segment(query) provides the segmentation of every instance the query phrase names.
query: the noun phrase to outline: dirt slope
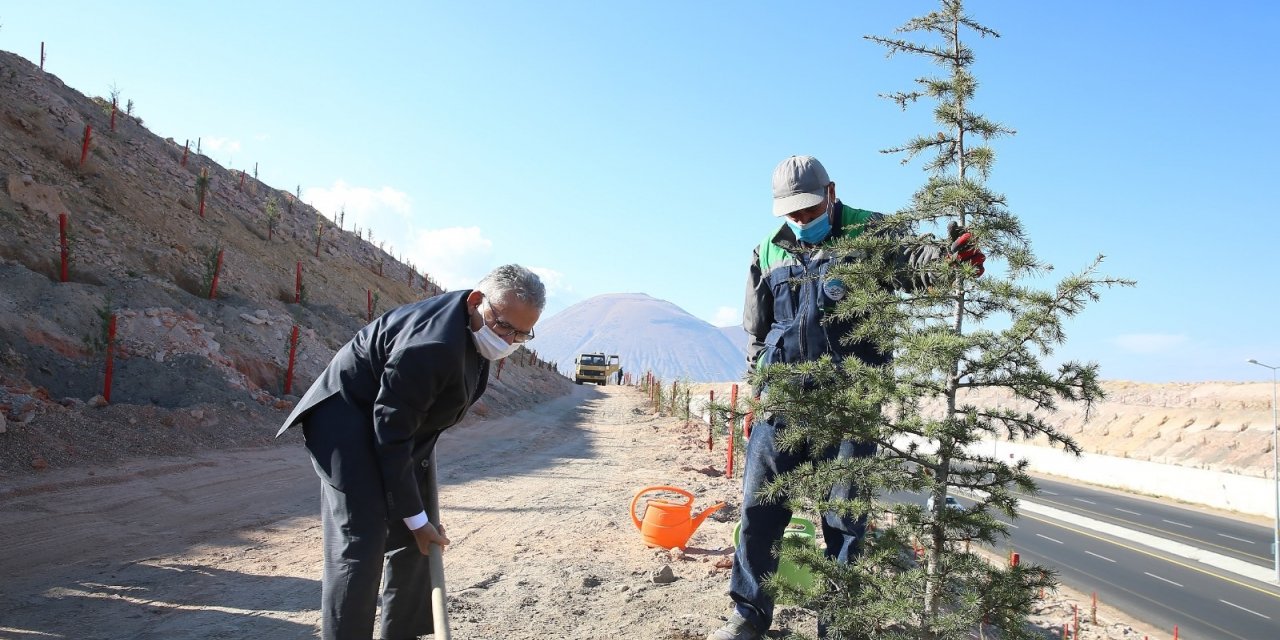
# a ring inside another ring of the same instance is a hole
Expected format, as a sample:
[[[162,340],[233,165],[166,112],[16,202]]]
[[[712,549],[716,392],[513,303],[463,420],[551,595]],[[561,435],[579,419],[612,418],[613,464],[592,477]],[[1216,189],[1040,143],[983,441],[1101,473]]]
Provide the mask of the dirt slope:
[[[449,431],[440,442],[442,509],[453,543],[446,556],[453,638],[479,640],[646,638],[672,640],[701,639],[726,614],[730,539],[741,481],[723,477],[723,450],[705,451],[705,429],[645,411],[643,395],[627,387],[576,387],[570,395],[517,414]],[[309,638],[314,634],[318,613],[320,545],[316,479],[298,442],[292,447],[211,453],[183,461],[157,460],[90,477],[81,472],[54,472],[61,482],[22,488],[0,496],[0,530],[7,532],[0,556],[0,638]],[[674,484],[694,492],[699,510],[720,499],[730,503],[695,532],[684,554],[645,548],[625,511],[635,490],[653,484]],[[782,630],[813,630],[813,618],[804,611],[786,607],[777,615]],[[1108,622],[1097,627],[1086,624],[1082,638],[1122,638],[1127,627]],[[1064,599],[1054,595],[1044,609],[1051,620],[1064,620]],[[669,567],[673,582],[654,582]]]
[[[86,96],[16,55],[0,50],[0,489],[50,470],[119,463],[135,458],[269,444],[275,426],[343,343],[368,321],[370,297],[376,314],[440,291],[430,278],[385,252],[364,233],[335,225],[288,192],[259,182],[249,173],[220,166],[192,149],[184,164],[183,144],[152,134],[138,118],[117,112],[113,131],[108,102]],[[567,392],[567,381],[523,349],[508,360],[506,374],[475,408],[473,419],[504,415]],[[107,326],[112,314],[116,321],[110,406],[104,403]],[[60,215],[68,219],[68,281],[60,282]],[[284,389],[292,327],[299,332],[292,389]],[[196,187],[201,171],[210,176],[205,214],[200,217]],[[216,296],[208,296],[218,248],[224,253]],[[280,214],[278,227],[269,233],[266,214],[272,201]],[[83,164],[80,159],[86,125],[93,131]],[[295,301],[297,266],[301,265],[302,298]]]

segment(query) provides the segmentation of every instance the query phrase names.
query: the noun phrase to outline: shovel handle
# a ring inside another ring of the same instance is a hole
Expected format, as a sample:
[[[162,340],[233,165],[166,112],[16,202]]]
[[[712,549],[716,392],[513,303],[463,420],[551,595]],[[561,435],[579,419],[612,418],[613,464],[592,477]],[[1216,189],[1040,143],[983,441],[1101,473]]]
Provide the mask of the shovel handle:
[[[433,637],[437,640],[451,640],[447,610],[447,599],[441,546],[432,543],[429,547],[429,572],[431,583],[431,602],[434,631]],[[439,504],[435,454],[434,449],[431,454],[426,480],[426,508],[429,520],[434,523],[439,523]]]

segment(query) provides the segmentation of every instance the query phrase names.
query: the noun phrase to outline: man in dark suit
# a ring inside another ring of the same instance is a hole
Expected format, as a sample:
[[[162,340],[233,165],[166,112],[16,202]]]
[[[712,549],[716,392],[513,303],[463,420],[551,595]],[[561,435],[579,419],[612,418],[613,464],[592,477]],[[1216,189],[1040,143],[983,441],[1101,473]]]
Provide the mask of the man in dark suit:
[[[382,594],[381,638],[399,640],[432,633],[428,555],[430,544],[448,545],[442,524],[429,522],[424,509],[425,477],[430,455],[440,433],[460,420],[485,390],[490,361],[504,358],[533,336],[533,328],[545,305],[545,288],[537,275],[519,265],[505,265],[488,274],[474,290],[450,292],[394,309],[375,320],[342,347],[297,405],[276,435],[299,423],[321,484],[321,514],[324,543],[322,595],[322,637],[327,640],[371,638],[385,558],[386,584]]]

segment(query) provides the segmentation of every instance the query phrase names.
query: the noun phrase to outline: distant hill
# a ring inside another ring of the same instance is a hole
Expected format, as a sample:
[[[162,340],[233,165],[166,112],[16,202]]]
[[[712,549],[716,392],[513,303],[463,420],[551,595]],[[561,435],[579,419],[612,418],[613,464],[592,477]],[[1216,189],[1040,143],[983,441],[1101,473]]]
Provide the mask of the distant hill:
[[[749,336],[740,324],[736,325],[718,327],[718,329],[730,342],[733,346],[739,350],[740,358],[745,362],[747,348],[749,341]]]
[[[601,351],[620,355],[624,371],[636,374],[652,371],[661,378],[706,382],[739,380],[745,373],[744,342],[735,343],[718,328],[690,314],[672,303],[639,293],[599,295],[574,305],[538,323],[536,339],[529,344],[542,359],[556,363],[562,372],[571,373],[574,357],[581,352]]]

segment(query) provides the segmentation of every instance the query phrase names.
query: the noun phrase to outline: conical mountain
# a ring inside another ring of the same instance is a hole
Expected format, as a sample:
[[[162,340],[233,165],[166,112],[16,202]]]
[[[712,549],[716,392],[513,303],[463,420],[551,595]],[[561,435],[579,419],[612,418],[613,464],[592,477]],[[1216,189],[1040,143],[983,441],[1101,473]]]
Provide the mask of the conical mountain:
[[[601,352],[620,355],[623,371],[638,375],[650,371],[664,380],[685,380],[697,382],[732,381],[741,379],[746,370],[742,349],[730,341],[720,329],[688,313],[675,304],[640,293],[600,295],[573,305],[538,324],[536,339],[529,344],[543,360],[557,363],[562,372],[571,375],[575,356],[585,352]]]

